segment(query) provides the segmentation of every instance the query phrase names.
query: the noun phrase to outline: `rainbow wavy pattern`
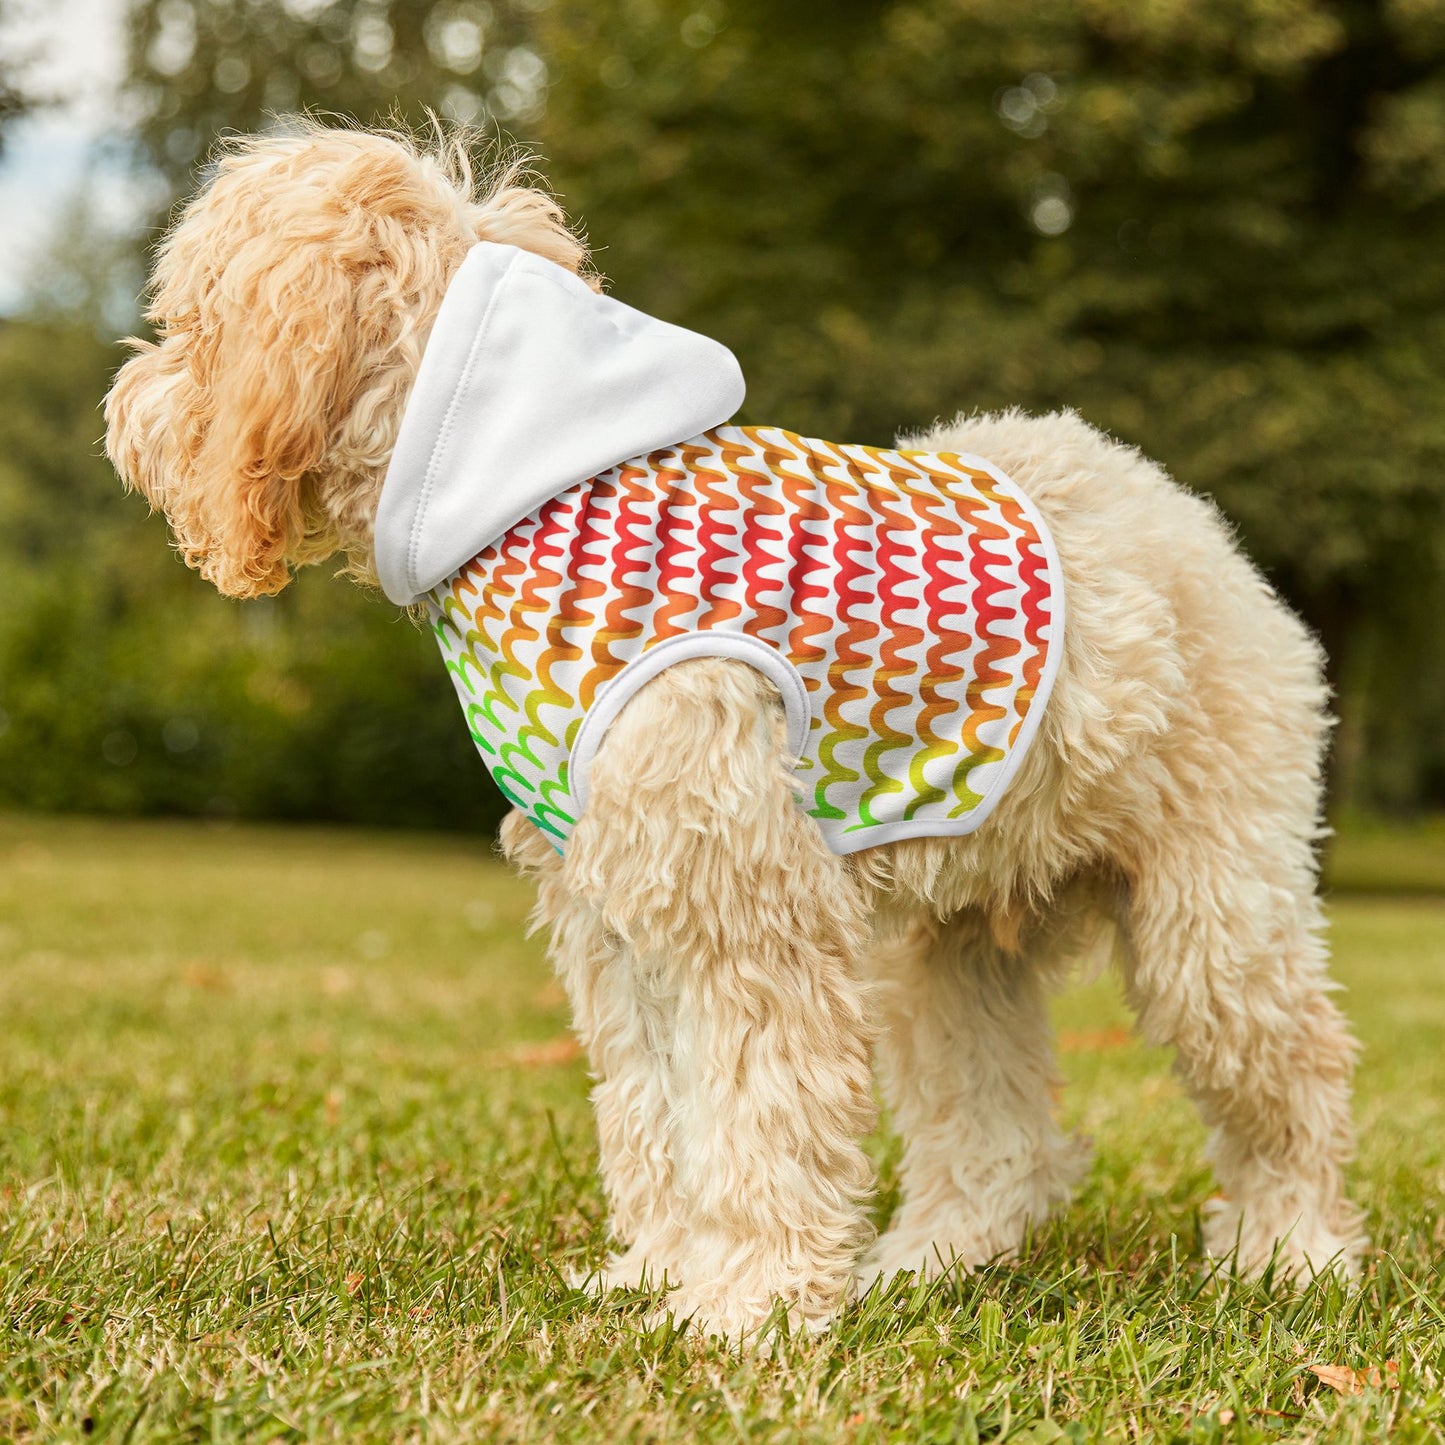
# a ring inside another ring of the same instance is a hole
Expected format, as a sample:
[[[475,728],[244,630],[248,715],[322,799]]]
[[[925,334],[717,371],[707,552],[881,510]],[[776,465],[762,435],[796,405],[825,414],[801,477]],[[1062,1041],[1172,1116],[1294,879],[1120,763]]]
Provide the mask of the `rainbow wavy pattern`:
[[[1044,709],[1062,643],[1062,590],[1053,546],[1033,507],[1008,478],[979,458],[832,444],[769,428],[724,427],[625,463],[566,491],[510,530],[429,595],[433,627],[478,748],[502,791],[560,847],[577,820],[584,759],[573,750],[585,717],[600,698],[613,710],[653,669],[638,665],[664,640],[678,658],[724,651],[738,635],[766,645],[796,674],[792,736],[804,740],[796,766],[800,800],[839,854],[900,837],[968,832],[982,822],[1008,783]]]

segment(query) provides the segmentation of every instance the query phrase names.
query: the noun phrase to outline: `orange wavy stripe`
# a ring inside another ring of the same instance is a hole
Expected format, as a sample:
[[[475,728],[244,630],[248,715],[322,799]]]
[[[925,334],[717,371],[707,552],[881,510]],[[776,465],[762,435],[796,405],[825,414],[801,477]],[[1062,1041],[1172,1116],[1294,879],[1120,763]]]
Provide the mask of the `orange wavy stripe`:
[[[650,588],[626,580],[634,571],[647,575],[649,568],[646,508],[651,496],[649,488],[641,484],[648,474],[646,470],[625,464],[618,469],[616,521],[616,540],[612,548],[610,575],[614,589],[604,610],[603,626],[594,633],[591,652],[593,664],[585,676],[578,693],[588,707],[600,687],[618,673],[625,662],[611,651],[613,645],[642,635],[643,619],[628,615],[632,609],[645,609],[652,597]]]

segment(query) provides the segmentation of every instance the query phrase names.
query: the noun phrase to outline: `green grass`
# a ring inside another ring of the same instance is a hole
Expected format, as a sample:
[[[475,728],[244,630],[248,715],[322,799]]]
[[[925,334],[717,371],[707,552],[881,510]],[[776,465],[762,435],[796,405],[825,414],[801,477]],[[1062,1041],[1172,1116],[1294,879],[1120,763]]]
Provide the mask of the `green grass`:
[[[602,1218],[583,1068],[564,1054],[565,1004],[522,928],[529,896],[479,844],[435,838],[0,818],[0,1439],[929,1441],[1445,1439],[1445,1310],[1438,1261],[1445,1249],[1445,900],[1338,896],[1332,905],[1339,973],[1365,1049],[1359,1077],[1360,1155],[1354,1179],[1377,1245],[1361,1289],[1271,1290],[1216,1281],[1198,1260],[1198,1208],[1213,1186],[1200,1161],[1201,1131],[1160,1054],[1118,1040],[1127,1017],[1111,985],[1091,985],[1060,1001],[1068,1118],[1094,1136],[1098,1160],[1075,1205],[1035,1237],[1018,1265],[931,1288],[902,1288],[850,1310],[828,1338],[782,1343],[772,1359],[742,1358],[665,1330],[644,1331],[640,1297],[599,1304],[567,1286],[567,1270],[602,1249]],[[1313,1363],[1379,1370],[1398,1385],[1343,1398],[1315,1379]],[[879,1143],[886,1187],[893,1153]]]
[[[1343,819],[1329,849],[1326,884],[1336,890],[1395,895],[1445,895],[1445,817],[1430,817],[1406,823],[1358,818]]]

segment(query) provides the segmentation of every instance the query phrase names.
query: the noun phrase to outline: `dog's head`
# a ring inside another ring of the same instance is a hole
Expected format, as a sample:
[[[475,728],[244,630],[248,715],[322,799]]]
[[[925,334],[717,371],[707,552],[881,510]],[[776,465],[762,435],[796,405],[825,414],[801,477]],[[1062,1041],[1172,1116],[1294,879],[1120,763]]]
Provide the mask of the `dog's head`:
[[[353,573],[369,576],[371,529],[381,485],[420,356],[449,280],[477,239],[513,243],[576,270],[586,253],[549,195],[518,183],[518,165],[478,187],[459,140],[424,149],[405,137],[307,124],[289,134],[247,138],[225,144],[210,182],[185,208],[158,250],[147,313],[158,339],[136,341],[106,400],[107,452],[123,480],[166,514],[184,559],[226,595],[248,597],[280,591],[294,567],[344,551]]]

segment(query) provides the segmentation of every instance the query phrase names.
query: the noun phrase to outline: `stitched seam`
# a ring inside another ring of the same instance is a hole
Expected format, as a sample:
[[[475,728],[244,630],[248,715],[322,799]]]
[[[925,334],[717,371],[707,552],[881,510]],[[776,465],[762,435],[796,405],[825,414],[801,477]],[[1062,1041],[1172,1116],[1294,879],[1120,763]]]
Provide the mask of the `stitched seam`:
[[[481,352],[488,328],[499,299],[512,275],[517,258],[513,255],[498,280],[470,347],[462,373],[454,389],[441,427],[433,443],[413,520],[407,555],[407,584],[414,595],[419,589],[417,578],[419,545],[423,522],[429,500],[437,479],[441,455],[454,427],[461,400]]]
[[[1050,636],[1046,645],[1044,668],[1034,696],[1013,745],[1009,750],[993,784],[968,815],[977,827],[990,815],[1010,787],[1040,729],[1062,664],[1067,612],[1065,583],[1056,545],[1046,521],[1034,500],[1007,474],[983,458],[970,457],[971,461],[981,462],[985,470],[1004,486],[1019,504],[1027,519],[1033,523],[1041,545],[1050,581]]]
[[[603,741],[623,709],[643,687],[677,663],[705,658],[739,661],[761,673],[777,687],[783,703],[793,766],[806,752],[812,714],[811,703],[796,664],[776,646],[749,634],[713,629],[698,629],[664,639],[632,657],[586,712],[568,757],[573,799],[584,809],[590,792],[590,768]],[[756,662],[749,659],[749,652],[759,658]]]

